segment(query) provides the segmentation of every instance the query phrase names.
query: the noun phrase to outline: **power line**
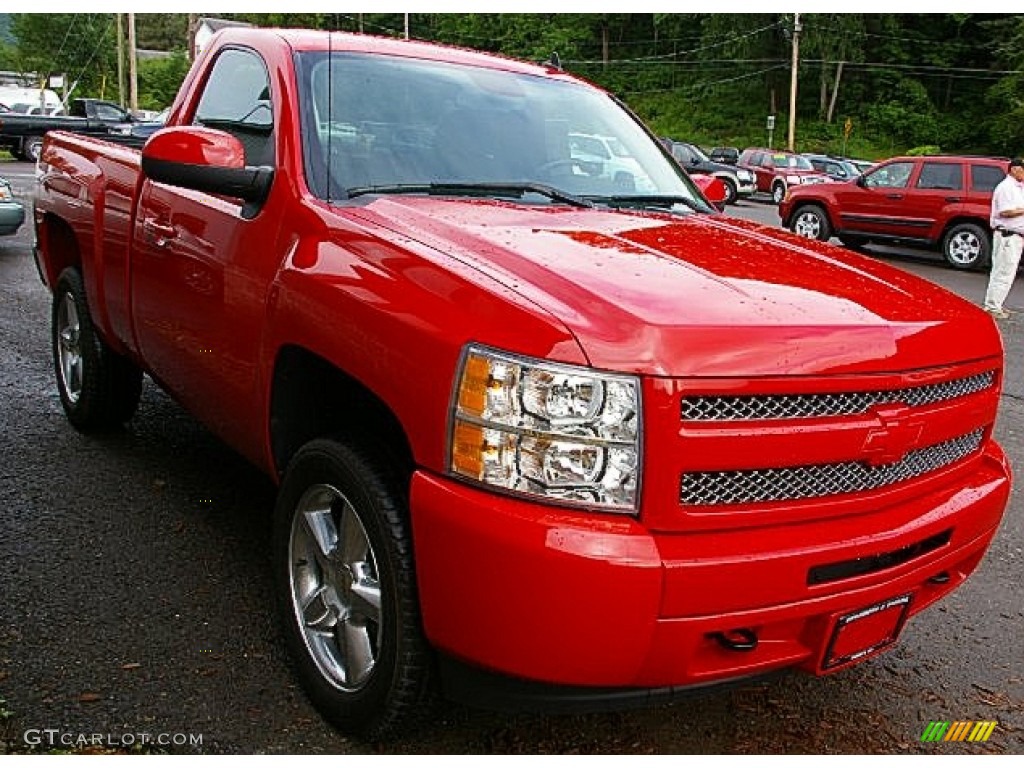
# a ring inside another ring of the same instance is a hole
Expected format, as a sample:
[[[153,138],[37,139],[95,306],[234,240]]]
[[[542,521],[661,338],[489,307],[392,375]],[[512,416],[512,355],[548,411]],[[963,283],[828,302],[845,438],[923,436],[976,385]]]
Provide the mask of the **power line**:
[[[921,64],[906,64],[875,62],[859,62],[845,61],[844,66],[848,67],[878,69],[890,69],[909,70],[922,73],[931,73],[943,75],[949,73],[973,73],[991,76],[1000,76],[1022,74],[1024,70],[996,70],[980,68],[962,67],[955,67]],[[804,59],[801,63],[817,63],[829,65],[839,63],[836,61],[831,61],[820,59]]]
[[[102,46],[106,40],[112,24],[112,20],[108,18],[107,22],[102,33],[99,36],[97,44],[89,58],[83,66],[81,71],[75,79],[74,82],[78,82],[86,72]]]
[[[684,51],[674,52],[670,54],[656,55],[626,59],[616,59],[606,62],[602,59],[596,60],[567,60],[566,63],[575,64],[603,64],[654,61],[664,60],[692,54],[721,47],[734,42],[748,38],[779,26],[782,21],[777,21],[763,27],[743,34],[730,37],[714,43]]]
[[[856,36],[864,38],[874,38],[888,41],[917,43],[932,46],[940,45],[944,47],[957,46],[962,48],[973,49],[977,47],[975,44],[953,40],[935,40],[923,37],[907,37],[896,35],[890,35],[867,32],[862,30],[846,29],[821,23],[815,20],[811,22],[816,29],[831,31],[846,36]]]
[[[789,67],[788,61],[783,63],[754,72],[713,81],[661,89],[651,89],[631,91],[624,91],[619,95],[640,95],[654,93],[662,93],[682,91],[692,91],[694,92],[733,82],[766,74],[772,71]]]
[[[63,39],[60,45],[54,60],[57,61],[63,51],[65,44],[79,14],[71,14],[71,20],[67,28]]]

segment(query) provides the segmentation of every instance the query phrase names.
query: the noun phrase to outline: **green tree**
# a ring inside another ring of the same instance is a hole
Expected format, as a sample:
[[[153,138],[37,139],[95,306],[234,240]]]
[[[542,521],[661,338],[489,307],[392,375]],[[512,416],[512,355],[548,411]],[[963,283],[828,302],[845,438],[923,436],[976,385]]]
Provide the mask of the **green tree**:
[[[160,110],[172,103],[189,68],[189,62],[184,52],[178,51],[168,58],[146,60],[140,62],[138,74],[139,90],[139,105],[140,109]]]
[[[137,48],[164,51],[186,50],[188,42],[187,35],[187,29],[188,19],[187,14],[135,14]]]
[[[888,138],[892,147],[902,144],[906,146],[929,144],[938,145],[942,144],[938,128],[938,114],[924,86],[916,80],[908,78],[899,78],[892,89],[890,100],[877,102],[868,109],[868,119],[880,136]]]
[[[994,56],[997,66],[1010,73],[1004,75],[988,89],[984,99],[985,108],[989,116],[984,122],[988,142],[997,148],[1001,155],[1018,155],[1024,152],[1024,70],[1024,19],[1019,16],[989,23],[989,31],[993,38],[1000,41],[994,48]]]
[[[114,14],[79,13],[75,14],[11,14],[11,32],[16,37],[21,65],[25,71],[34,71],[42,75],[58,74],[67,75],[69,91],[73,86],[75,95],[97,95],[110,83],[116,83],[116,27]]]

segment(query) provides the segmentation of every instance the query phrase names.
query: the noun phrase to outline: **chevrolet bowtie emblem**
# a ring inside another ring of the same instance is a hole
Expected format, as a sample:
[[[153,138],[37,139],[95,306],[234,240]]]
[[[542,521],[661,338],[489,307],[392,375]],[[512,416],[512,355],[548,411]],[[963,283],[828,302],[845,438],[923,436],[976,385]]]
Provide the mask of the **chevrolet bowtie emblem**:
[[[897,462],[904,458],[908,453],[918,447],[925,422],[918,418],[914,418],[909,407],[896,405],[872,408],[871,412],[879,421],[880,425],[869,430],[863,449],[867,463],[872,466],[880,466]]]

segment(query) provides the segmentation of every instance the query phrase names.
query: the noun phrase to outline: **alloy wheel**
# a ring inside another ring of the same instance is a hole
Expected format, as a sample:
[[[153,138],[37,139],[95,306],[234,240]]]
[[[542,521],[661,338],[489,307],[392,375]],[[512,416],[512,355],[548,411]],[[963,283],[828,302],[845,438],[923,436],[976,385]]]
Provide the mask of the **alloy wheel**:
[[[381,590],[377,574],[376,558],[364,525],[354,507],[340,491],[331,485],[319,484],[309,487],[299,501],[292,520],[290,543],[290,592],[293,610],[309,654],[326,680],[339,689],[350,692],[363,688],[371,677],[378,660],[381,647]]]
[[[65,292],[58,306],[57,327],[59,369],[63,388],[69,401],[73,404],[77,403],[81,394],[83,378],[83,361],[81,349],[81,326],[73,295],[69,292]]]

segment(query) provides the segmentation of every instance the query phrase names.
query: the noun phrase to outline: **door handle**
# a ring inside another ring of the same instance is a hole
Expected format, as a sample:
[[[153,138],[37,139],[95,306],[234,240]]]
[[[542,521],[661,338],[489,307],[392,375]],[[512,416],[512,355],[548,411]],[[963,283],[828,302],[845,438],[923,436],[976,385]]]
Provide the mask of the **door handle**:
[[[886,196],[889,199],[893,199],[895,200],[902,199],[903,195],[899,193],[887,193]]]
[[[961,202],[962,198],[955,196],[950,196],[945,198],[945,201],[953,203],[954,202]]]
[[[164,247],[168,244],[169,240],[176,236],[176,231],[173,226],[163,224],[151,219],[147,219],[143,221],[143,229],[146,235],[151,242],[158,247]]]

